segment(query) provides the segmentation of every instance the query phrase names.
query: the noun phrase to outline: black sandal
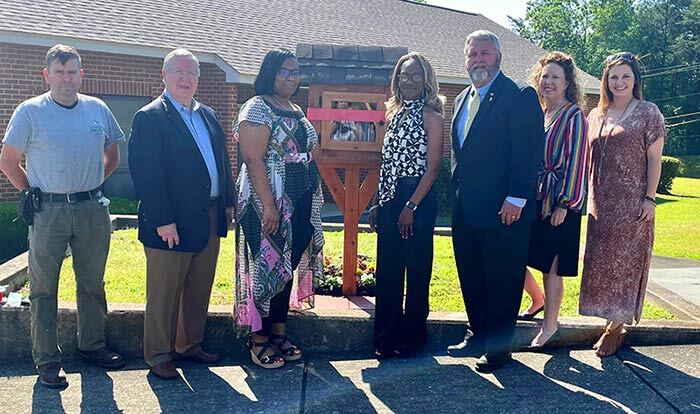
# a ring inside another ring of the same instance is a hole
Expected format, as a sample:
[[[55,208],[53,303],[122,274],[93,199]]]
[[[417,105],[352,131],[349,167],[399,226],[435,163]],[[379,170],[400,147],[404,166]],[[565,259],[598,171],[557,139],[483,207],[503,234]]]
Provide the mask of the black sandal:
[[[257,342],[250,336],[247,345],[249,349],[252,362],[257,365],[265,369],[274,369],[282,367],[286,361],[276,353],[271,355],[265,355],[265,352],[269,349],[271,349],[271,345],[269,341],[265,342]],[[261,347],[260,351],[254,352],[254,347]]]
[[[289,362],[296,361],[302,358],[302,354],[301,350],[297,345],[293,345],[286,334],[281,335],[271,334],[270,337],[270,344],[276,352],[282,356],[285,361]],[[285,348],[281,348],[286,342],[290,345]]]

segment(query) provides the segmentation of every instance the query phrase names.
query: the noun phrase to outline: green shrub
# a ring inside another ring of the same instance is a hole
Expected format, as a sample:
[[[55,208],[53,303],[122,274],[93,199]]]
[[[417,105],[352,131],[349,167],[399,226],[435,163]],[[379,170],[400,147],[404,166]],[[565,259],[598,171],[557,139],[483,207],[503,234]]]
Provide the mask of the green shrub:
[[[110,214],[131,215],[136,215],[137,211],[138,201],[120,198],[111,198],[110,201],[109,210]]]
[[[27,232],[28,228],[21,220],[17,219],[16,204],[15,202],[0,203],[0,263],[4,262],[27,250],[28,248]]]
[[[677,157],[682,161],[683,165],[683,169],[681,172],[680,176],[691,178],[700,178],[700,155],[688,155]]]
[[[433,187],[436,195],[438,215],[445,215],[450,213],[452,206],[451,172],[451,161],[448,157],[442,160],[442,161],[438,175],[435,180]]]
[[[683,162],[677,158],[666,156],[662,156],[662,162],[661,175],[658,187],[657,192],[661,194],[670,194],[670,192],[674,178],[681,174],[683,167]]]

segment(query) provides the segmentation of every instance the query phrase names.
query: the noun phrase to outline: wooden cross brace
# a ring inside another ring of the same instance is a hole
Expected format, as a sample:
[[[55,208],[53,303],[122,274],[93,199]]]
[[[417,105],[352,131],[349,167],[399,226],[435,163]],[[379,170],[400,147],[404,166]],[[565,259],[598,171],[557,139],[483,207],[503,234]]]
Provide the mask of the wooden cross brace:
[[[344,220],[343,278],[342,292],[344,296],[355,296],[357,291],[356,272],[357,267],[358,235],[359,218],[371,200],[377,188],[379,173],[376,163],[361,164],[337,163],[319,163],[319,169],[320,173],[337,205],[343,214]],[[341,181],[337,173],[337,169],[343,169],[345,173],[345,183]],[[369,172],[362,183],[360,183],[360,172],[363,168]]]

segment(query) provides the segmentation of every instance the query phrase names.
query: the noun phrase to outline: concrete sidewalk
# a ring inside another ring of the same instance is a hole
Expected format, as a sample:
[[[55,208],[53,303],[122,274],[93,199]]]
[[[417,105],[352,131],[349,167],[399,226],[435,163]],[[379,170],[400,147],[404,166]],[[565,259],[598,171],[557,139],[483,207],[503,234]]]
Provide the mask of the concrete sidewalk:
[[[674,314],[680,319],[700,321],[700,261],[668,257],[654,256],[652,260],[647,291],[654,301]]]
[[[639,347],[623,349],[618,356],[600,360],[589,350],[560,349],[548,354],[514,353],[515,361],[493,374],[479,374],[474,370],[475,357],[454,358],[444,355],[424,354],[413,359],[379,362],[364,355],[310,355],[301,363],[288,365],[279,370],[265,371],[251,364],[248,359],[226,359],[216,366],[206,367],[190,363],[181,364],[181,380],[163,381],[151,376],[142,361],[132,362],[125,370],[108,372],[79,362],[66,363],[70,385],[65,391],[49,390],[38,384],[30,363],[14,363],[0,367],[0,411],[48,413],[60,412],[109,413],[198,413],[202,412],[271,413],[443,413],[466,412],[493,413],[605,413],[609,412],[688,413],[700,411],[700,345],[664,347]]]

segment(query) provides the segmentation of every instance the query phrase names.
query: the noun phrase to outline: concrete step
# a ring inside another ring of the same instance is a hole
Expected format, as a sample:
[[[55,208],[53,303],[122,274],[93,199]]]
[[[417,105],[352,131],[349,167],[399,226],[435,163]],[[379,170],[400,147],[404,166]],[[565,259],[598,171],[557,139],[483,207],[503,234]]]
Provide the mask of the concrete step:
[[[308,352],[315,353],[359,352],[369,354],[372,349],[373,321],[371,309],[358,309],[331,310],[317,309],[291,314],[288,324],[288,330],[291,337]],[[115,350],[130,358],[142,357],[143,305],[127,305],[111,304],[106,331],[108,344]],[[683,321],[644,321],[639,325],[628,328],[627,343],[631,345],[659,345],[700,344],[700,323]],[[0,360],[31,360],[30,321],[30,310],[26,308],[0,308]],[[244,352],[244,338],[237,338],[233,328],[230,308],[226,306],[212,306],[206,328],[204,348],[229,356]],[[462,313],[431,313],[429,320],[429,340],[428,349],[443,350],[447,345],[459,342],[465,334],[466,315]],[[602,332],[604,321],[596,318],[560,318],[560,346],[575,347],[590,347]],[[65,359],[77,357],[77,313],[74,304],[61,304],[58,316],[59,342]],[[539,328],[539,321],[529,322],[519,322],[516,330],[515,343],[520,346],[528,344]]]

